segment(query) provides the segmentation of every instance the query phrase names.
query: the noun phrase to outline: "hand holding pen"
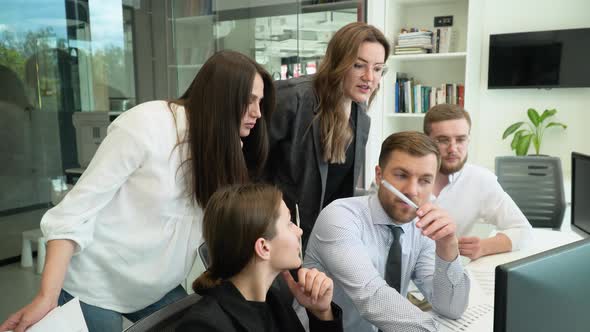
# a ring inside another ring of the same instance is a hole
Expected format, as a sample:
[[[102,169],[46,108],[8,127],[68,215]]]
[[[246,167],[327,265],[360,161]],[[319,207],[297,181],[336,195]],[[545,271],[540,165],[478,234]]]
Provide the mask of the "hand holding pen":
[[[423,235],[428,237],[437,243],[437,254],[442,258],[448,261],[452,261],[457,256],[458,250],[458,241],[455,235],[456,226],[452,219],[446,210],[442,209],[430,202],[421,205],[420,207],[383,178],[381,184],[400,199],[410,206],[416,209],[416,214],[419,219],[415,225],[421,230]],[[439,245],[441,250],[439,253]]]

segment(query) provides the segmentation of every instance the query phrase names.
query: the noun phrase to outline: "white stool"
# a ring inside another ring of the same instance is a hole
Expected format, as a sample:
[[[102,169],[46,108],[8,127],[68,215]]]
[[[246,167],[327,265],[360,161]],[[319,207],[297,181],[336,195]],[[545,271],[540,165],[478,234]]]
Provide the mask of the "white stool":
[[[42,273],[45,261],[46,249],[46,240],[43,235],[40,229],[35,229],[22,232],[21,267],[30,267],[33,265],[32,248],[32,242],[37,242],[37,262],[36,273],[40,274]]]

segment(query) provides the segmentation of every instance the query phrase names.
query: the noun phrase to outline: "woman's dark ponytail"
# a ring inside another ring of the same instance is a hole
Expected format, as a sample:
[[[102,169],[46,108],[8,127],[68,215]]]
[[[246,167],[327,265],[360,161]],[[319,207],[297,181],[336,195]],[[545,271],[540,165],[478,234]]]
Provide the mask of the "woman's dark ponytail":
[[[205,270],[198,278],[193,281],[192,287],[194,292],[199,293],[202,291],[215,287],[221,283],[222,279],[214,276],[210,269]]]

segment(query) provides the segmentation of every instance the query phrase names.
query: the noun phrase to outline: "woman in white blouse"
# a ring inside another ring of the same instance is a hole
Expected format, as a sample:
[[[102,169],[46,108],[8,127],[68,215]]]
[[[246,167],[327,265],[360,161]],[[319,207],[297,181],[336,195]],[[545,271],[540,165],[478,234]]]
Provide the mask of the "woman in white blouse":
[[[122,315],[134,322],[187,294],[179,284],[186,278],[196,257],[196,250],[201,241],[202,209],[218,187],[229,184],[244,183],[259,177],[268,155],[267,122],[274,108],[274,90],[271,77],[262,67],[244,55],[229,51],[222,51],[212,56],[203,66],[185,93],[178,100],[146,102],[126,111],[111,124],[107,136],[77,184],[61,203],[47,212],[40,223],[48,242],[46,261],[39,292],[32,302],[8,318],[0,327],[0,331],[9,330],[21,331],[40,320],[51,310],[75,297],[80,299],[83,313],[90,331],[121,331]]]

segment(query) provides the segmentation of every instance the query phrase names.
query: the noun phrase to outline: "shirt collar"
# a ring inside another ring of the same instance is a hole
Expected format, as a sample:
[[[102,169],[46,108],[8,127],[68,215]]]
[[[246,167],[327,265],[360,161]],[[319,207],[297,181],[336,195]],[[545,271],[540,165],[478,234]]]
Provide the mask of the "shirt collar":
[[[451,184],[459,178],[465,169],[467,165],[466,163],[460,170],[454,173],[449,174],[448,176],[449,184]]]
[[[430,195],[430,201],[435,201],[439,195],[443,192],[456,181],[458,180],[463,173],[466,167],[467,167],[467,162],[459,171],[452,173],[448,175],[448,184],[443,187],[441,191],[438,196],[437,196],[433,194]]]
[[[404,233],[408,233],[409,230],[415,222],[417,218],[415,218],[411,221],[403,224],[399,224],[387,214],[382,205],[378,197],[378,193],[376,193],[369,196],[369,207],[372,221],[374,225],[381,225],[388,226],[393,225],[402,228]]]

